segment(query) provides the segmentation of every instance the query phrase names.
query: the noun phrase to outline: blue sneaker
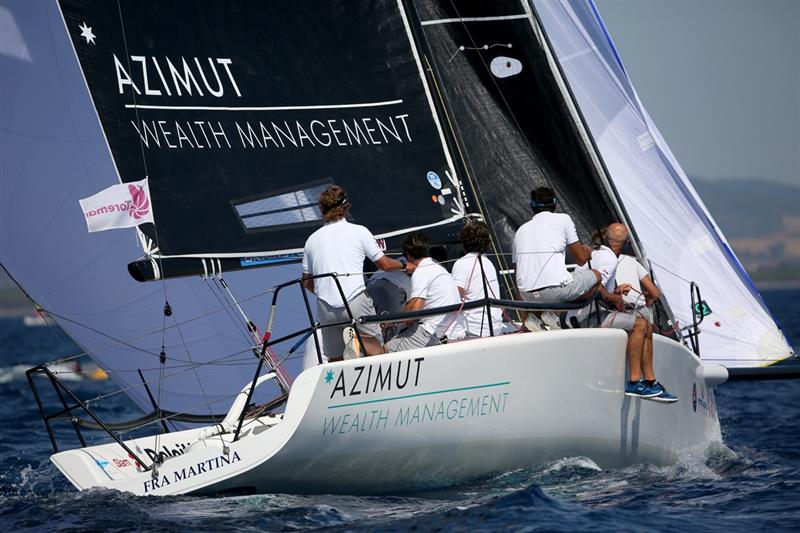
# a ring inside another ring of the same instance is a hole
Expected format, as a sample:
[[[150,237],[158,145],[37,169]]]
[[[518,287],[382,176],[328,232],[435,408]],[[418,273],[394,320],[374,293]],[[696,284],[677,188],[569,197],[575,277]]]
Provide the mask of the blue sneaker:
[[[645,381],[641,379],[635,383],[627,382],[625,388],[625,395],[628,396],[644,398],[652,398],[661,394],[661,391],[652,390],[652,387],[648,387],[644,382]]]
[[[674,395],[668,392],[659,382],[656,382],[648,389],[654,392],[658,392],[659,393],[655,396],[648,398],[653,401],[665,403],[674,403],[678,401],[678,398]]]

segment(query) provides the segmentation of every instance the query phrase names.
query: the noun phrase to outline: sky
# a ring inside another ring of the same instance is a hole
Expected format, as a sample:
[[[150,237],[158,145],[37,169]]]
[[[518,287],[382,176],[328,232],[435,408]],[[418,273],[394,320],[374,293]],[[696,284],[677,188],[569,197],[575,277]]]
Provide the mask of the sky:
[[[800,185],[800,0],[596,0],[596,4],[641,99],[689,176],[710,178],[760,178]]]

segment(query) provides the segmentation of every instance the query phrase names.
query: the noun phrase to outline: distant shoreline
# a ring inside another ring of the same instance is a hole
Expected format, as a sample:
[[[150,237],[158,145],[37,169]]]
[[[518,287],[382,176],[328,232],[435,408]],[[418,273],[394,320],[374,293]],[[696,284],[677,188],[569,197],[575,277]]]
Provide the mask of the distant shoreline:
[[[800,280],[790,280],[788,281],[765,281],[755,282],[757,288],[761,291],[784,290],[795,290],[800,289]]]

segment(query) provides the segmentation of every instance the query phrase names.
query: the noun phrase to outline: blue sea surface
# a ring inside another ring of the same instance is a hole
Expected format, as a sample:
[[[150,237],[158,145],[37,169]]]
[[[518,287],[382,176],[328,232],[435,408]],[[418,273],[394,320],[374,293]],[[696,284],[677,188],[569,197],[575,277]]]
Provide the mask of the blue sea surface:
[[[52,450],[23,371],[30,366],[79,351],[58,328],[26,328],[19,319],[0,319],[0,530],[5,531],[172,531],[282,531],[342,529],[358,531],[454,530],[471,531],[556,531],[607,530],[611,531],[800,530],[800,381],[726,383],[717,389],[717,400],[725,443],[701,457],[686,457],[674,466],[660,467],[645,464],[618,470],[603,470],[586,457],[566,458],[534,468],[508,472],[467,485],[433,492],[378,497],[266,495],[230,497],[140,497],[107,490],[75,491],[48,460]],[[766,301],[797,351],[800,339],[800,290],[764,292]],[[110,382],[84,380],[70,384],[84,397],[113,392]],[[111,417],[136,414],[122,395],[107,397],[104,412]],[[60,428],[60,435],[69,435],[69,426]]]

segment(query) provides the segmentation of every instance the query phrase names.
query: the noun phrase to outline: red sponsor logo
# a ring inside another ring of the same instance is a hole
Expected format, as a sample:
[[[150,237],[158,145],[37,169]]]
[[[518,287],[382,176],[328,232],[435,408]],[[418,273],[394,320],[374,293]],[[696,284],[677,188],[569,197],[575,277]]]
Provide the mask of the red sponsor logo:
[[[129,185],[129,190],[131,197],[131,206],[128,212],[130,216],[137,220],[146,216],[149,212],[149,200],[142,186]]]
[[[128,189],[132,199],[118,203],[113,203],[85,212],[87,218],[118,212],[127,212],[130,217],[137,220],[147,216],[149,212],[150,203],[143,186],[128,185]]]
[[[131,461],[127,459],[113,459],[113,462],[115,466],[119,468],[132,466],[131,465]]]

